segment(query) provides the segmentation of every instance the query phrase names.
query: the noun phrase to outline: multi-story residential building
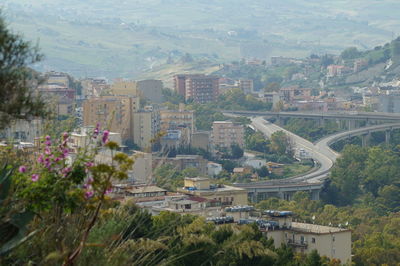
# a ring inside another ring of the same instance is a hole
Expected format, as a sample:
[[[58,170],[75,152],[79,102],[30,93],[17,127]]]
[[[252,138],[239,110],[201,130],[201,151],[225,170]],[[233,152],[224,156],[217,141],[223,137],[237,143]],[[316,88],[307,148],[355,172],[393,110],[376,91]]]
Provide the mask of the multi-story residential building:
[[[75,109],[75,101],[76,93],[75,89],[71,85],[70,78],[68,74],[56,72],[50,72],[45,74],[45,83],[38,86],[38,91],[42,96],[49,104],[54,113],[59,116],[63,116],[72,115]]]
[[[161,146],[164,151],[166,151],[172,149],[172,148],[177,149],[180,147],[185,147],[189,146],[190,142],[189,138],[188,138],[190,135],[187,128],[183,128],[179,130],[171,130],[163,131],[163,135],[161,138]]]
[[[327,76],[330,77],[341,76],[347,71],[348,71],[345,66],[341,65],[330,65],[328,66],[327,67]]]
[[[278,108],[279,101],[280,103],[283,99],[284,101],[284,97],[283,97],[277,92],[262,92],[264,93],[259,93],[259,98],[263,101],[269,103],[273,104],[272,105],[273,110],[276,110],[277,106]]]
[[[238,87],[242,90],[244,94],[249,94],[254,93],[254,91],[253,80],[241,79],[238,82]]]
[[[300,88],[296,86],[292,86],[294,87],[290,87],[282,88],[279,90],[280,96],[286,103],[291,103],[295,101],[306,101],[311,99],[311,91],[313,91],[309,88]]]
[[[162,103],[163,100],[162,93],[163,84],[161,80],[147,80],[135,81],[119,79],[112,84],[112,93],[115,95],[126,95],[138,97],[142,97],[147,99],[154,103]]]
[[[97,146],[97,143],[92,139],[92,135],[94,130],[94,127],[89,126],[91,127],[82,127],[78,129],[71,133],[69,138],[68,139],[68,147],[71,153],[77,153],[82,149],[91,149]],[[122,145],[122,141],[121,134],[116,132],[109,132],[109,136],[108,139],[116,143],[121,147]],[[100,130],[99,134],[101,135],[102,133]]]
[[[277,211],[268,211],[266,212],[269,217],[267,224],[270,225],[265,228],[266,238],[273,238],[275,247],[279,247],[283,244],[293,247],[295,252],[304,253],[308,253],[316,249],[321,256],[326,256],[331,259],[338,259],[341,263],[346,264],[351,262],[351,230],[341,228],[304,223],[292,222],[292,213],[285,211],[281,212]]]
[[[207,160],[205,159],[200,155],[176,155],[176,157],[169,158],[159,157],[153,159],[153,168],[155,168],[161,165],[166,164],[170,164],[174,166],[176,170],[182,171],[188,168],[196,168],[199,172],[199,174],[204,175],[208,174],[207,173]]]
[[[104,96],[96,98],[92,98],[85,101],[83,105],[83,126],[94,126],[100,122],[101,128],[120,133],[123,141],[133,138],[134,133],[132,129],[133,114],[139,110],[139,98],[126,96]]]
[[[140,93],[140,96],[149,100],[153,103],[162,103],[163,101],[163,93],[162,95],[163,84],[161,80],[140,80],[142,81],[137,81],[137,88]]]
[[[211,142],[210,132],[208,131],[198,131],[193,133],[192,132],[191,143],[191,147],[196,148],[200,148],[205,150],[208,151],[210,150],[210,144],[211,146],[210,140]]]
[[[243,125],[231,122],[232,121],[214,121],[212,127],[212,144],[214,149],[221,148],[230,148],[232,144],[237,144],[241,147],[245,146],[244,145],[244,129]]]
[[[110,92],[111,87],[108,83],[107,79],[103,78],[88,78],[81,81],[82,87],[82,95],[84,99],[86,99],[94,97],[99,97],[106,94]]]
[[[31,121],[21,120],[16,120],[11,123],[5,128],[0,131],[0,140],[8,140],[33,143],[35,139],[40,137],[42,133],[42,129],[43,123],[41,119],[35,119]]]
[[[165,140],[169,140],[176,139],[178,140],[180,144],[185,145],[189,145],[190,143],[192,134],[194,130],[194,111],[184,111],[184,104],[179,104],[179,110],[160,110],[161,130],[163,132],[167,132],[167,135],[165,136]],[[179,134],[179,138],[177,138]]]
[[[220,202],[222,206],[243,205],[247,205],[248,199],[246,190],[243,189],[225,185],[211,185],[210,178],[197,177],[195,178],[185,178],[183,188],[178,188],[178,192],[180,192],[189,195],[196,196],[212,200],[216,200]]]
[[[190,133],[194,132],[195,128],[194,127],[194,111],[188,111],[184,109],[184,104],[180,103],[182,104],[179,104],[179,110],[160,110],[161,128],[162,131],[178,129],[183,127],[188,128],[190,129]]]
[[[145,106],[143,109],[133,113],[133,139],[135,144],[139,146],[143,150],[153,149],[153,143],[159,141],[155,139],[156,135],[160,130],[160,118],[159,111],[152,108],[152,106]]]
[[[133,157],[134,159],[134,164],[131,171],[129,172],[131,173],[129,181],[136,184],[151,184],[152,182],[152,153],[147,153],[138,151],[134,151]]]
[[[202,74],[190,74],[186,75],[174,75],[174,87],[176,92],[181,95],[185,97],[185,100],[193,99],[194,102],[201,103],[205,103],[213,101],[217,99],[219,92],[219,78],[215,76],[210,76]]]
[[[128,96],[139,97],[138,88],[137,90],[137,85],[136,81],[128,80],[119,79],[115,80],[111,86],[111,93],[114,95]]]

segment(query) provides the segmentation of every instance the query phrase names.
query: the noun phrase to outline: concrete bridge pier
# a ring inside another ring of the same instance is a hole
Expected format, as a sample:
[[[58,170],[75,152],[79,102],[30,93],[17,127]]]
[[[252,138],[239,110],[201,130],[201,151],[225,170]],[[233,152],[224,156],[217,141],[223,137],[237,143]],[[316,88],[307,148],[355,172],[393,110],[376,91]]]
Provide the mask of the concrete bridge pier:
[[[320,199],[319,195],[320,197],[320,190],[312,190],[310,191],[311,199],[312,200],[318,200]]]
[[[370,139],[371,135],[370,133],[366,133],[365,135],[364,133],[361,137],[362,141],[362,147],[367,147],[369,144]]]
[[[385,133],[385,143],[388,144],[390,143],[391,134],[391,130],[386,130]]]
[[[325,119],[324,118],[320,118],[318,121],[318,125],[321,127],[324,127],[325,125]]]
[[[348,122],[348,130],[354,130],[356,127],[356,121],[354,120],[348,120],[347,124]]]

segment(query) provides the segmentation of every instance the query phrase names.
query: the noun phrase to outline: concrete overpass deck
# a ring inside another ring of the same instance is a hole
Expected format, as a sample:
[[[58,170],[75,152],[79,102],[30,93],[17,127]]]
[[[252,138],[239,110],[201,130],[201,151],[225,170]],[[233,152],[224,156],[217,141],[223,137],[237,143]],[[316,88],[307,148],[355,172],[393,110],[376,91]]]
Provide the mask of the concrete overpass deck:
[[[255,182],[243,184],[235,184],[235,186],[244,188],[249,191],[249,196],[258,201],[266,198],[266,195],[277,195],[282,198],[286,199],[290,199],[291,195],[296,191],[310,191],[313,199],[319,199],[319,192],[323,185],[323,181],[328,177],[330,170],[333,166],[336,160],[341,155],[328,147],[337,141],[351,137],[363,135],[367,135],[373,132],[384,131],[388,131],[400,128],[400,122],[370,126],[342,132],[328,136],[314,143],[300,137],[295,134],[265,120],[261,117],[256,117],[251,119],[253,127],[260,131],[268,137],[277,131],[283,131],[288,134],[292,140],[295,147],[305,149],[309,151],[313,159],[319,162],[320,167],[316,171],[302,175],[280,180],[274,180],[259,182]],[[239,115],[235,113],[234,115]],[[260,195],[265,195],[260,197]]]

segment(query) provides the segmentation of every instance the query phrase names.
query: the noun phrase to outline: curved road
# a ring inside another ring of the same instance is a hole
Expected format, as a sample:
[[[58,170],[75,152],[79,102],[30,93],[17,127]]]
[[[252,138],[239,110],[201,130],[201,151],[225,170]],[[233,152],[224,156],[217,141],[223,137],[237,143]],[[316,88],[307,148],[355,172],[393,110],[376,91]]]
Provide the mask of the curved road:
[[[396,129],[400,128],[400,123],[385,124],[365,127],[328,136],[315,143],[311,143],[311,142],[302,138],[297,135],[282,128],[265,120],[261,117],[251,118],[253,126],[264,134],[269,138],[275,131],[283,131],[288,134],[296,148],[302,148],[308,151],[313,159],[319,162],[320,166],[319,169],[311,173],[295,177],[285,179],[283,182],[291,181],[295,182],[304,181],[311,183],[315,183],[320,182],[327,177],[328,174],[334,163],[340,154],[331,149],[329,146],[335,142],[350,137],[357,136],[379,131]]]

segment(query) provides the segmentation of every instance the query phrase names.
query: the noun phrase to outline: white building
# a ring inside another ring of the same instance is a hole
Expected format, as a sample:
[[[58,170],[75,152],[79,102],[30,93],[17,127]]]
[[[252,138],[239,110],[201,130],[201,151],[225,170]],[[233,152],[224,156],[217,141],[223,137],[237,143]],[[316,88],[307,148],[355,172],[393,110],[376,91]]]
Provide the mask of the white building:
[[[208,162],[207,165],[207,172],[208,176],[214,177],[218,175],[222,170],[223,169],[221,164],[216,163],[212,162]]]
[[[267,211],[270,217],[269,225],[274,225],[265,228],[266,236],[268,238],[273,238],[275,247],[279,247],[283,244],[293,247],[295,252],[304,253],[309,253],[314,250],[317,250],[320,255],[329,257],[331,259],[339,259],[343,264],[351,262],[351,230],[341,228],[304,223],[292,222],[292,212]]]

